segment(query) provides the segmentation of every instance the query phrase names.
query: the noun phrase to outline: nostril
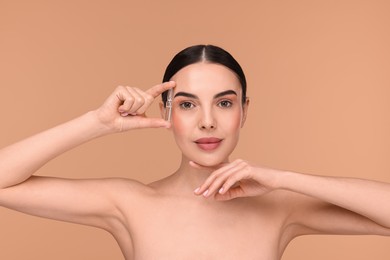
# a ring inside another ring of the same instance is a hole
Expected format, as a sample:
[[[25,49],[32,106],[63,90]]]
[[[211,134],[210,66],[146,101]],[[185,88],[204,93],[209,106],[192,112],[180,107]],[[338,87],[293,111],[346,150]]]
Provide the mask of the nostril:
[[[215,126],[213,125],[209,125],[205,126],[207,125],[203,125],[199,128],[204,129],[215,129]]]

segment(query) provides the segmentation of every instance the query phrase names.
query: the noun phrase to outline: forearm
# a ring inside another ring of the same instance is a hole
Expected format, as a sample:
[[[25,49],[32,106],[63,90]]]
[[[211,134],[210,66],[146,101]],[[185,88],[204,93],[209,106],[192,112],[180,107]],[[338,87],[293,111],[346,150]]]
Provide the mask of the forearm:
[[[360,179],[350,178],[327,177],[302,174],[291,172],[285,172],[281,174],[278,182],[279,188],[301,193],[341,207],[357,213],[366,217],[385,227],[390,228],[390,184],[374,181]]]
[[[93,112],[89,112],[75,119],[35,135],[0,150],[0,188],[4,188],[15,185],[24,181],[30,177],[33,173],[49,161],[62,153],[75,147],[92,139],[109,133],[108,129],[101,124]]]

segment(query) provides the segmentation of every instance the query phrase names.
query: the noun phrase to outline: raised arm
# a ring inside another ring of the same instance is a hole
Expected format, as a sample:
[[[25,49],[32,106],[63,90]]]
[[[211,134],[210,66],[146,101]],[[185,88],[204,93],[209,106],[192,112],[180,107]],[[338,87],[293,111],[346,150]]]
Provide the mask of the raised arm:
[[[346,230],[346,233],[355,231],[367,234],[390,235],[390,184],[382,182],[370,180],[354,178],[333,177],[312,175],[289,172],[285,172],[279,176],[279,187],[283,189],[300,193],[329,204],[307,201],[306,205],[302,205],[302,210],[295,213],[297,221],[320,231],[322,223],[341,230],[334,230],[334,233],[341,233],[345,227],[351,227],[350,230]],[[377,224],[378,226],[372,225],[367,221],[360,219],[352,213],[355,213]],[[317,223],[310,219],[309,216],[317,218]],[[342,212],[340,208],[347,210]],[[331,205],[339,207],[338,209]],[[325,215],[327,219],[323,218]]]
[[[109,213],[114,210],[109,187],[115,180],[68,180],[57,178],[32,177],[33,173],[46,163],[57,156],[81,144],[101,136],[137,128],[160,127],[169,127],[169,124],[162,119],[145,117],[145,111],[159,94],[175,85],[173,81],[155,86],[146,91],[128,87],[118,87],[107,99],[101,107],[70,121],[30,137],[0,150],[0,205],[35,215],[63,220],[88,224],[87,218],[79,219],[79,216],[104,214],[107,209]]]
[[[254,196],[259,196],[272,191],[283,190],[292,192],[285,202],[291,210],[288,222],[294,226],[296,235],[320,233],[335,234],[367,234],[390,235],[390,184],[376,181],[351,178],[331,177],[304,174],[286,171],[282,171],[253,166],[244,160],[237,160],[214,171],[201,187],[195,190],[195,194],[222,200],[229,200],[237,197]],[[194,167],[203,167],[195,164],[191,162]]]

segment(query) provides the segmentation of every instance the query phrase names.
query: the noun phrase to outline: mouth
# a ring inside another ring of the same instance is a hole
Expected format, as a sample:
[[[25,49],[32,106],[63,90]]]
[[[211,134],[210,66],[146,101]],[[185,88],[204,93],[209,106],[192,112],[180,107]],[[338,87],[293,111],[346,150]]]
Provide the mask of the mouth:
[[[207,151],[211,151],[217,149],[223,140],[223,139],[218,138],[214,137],[207,137],[203,138],[200,138],[195,141],[196,145],[201,149]]]

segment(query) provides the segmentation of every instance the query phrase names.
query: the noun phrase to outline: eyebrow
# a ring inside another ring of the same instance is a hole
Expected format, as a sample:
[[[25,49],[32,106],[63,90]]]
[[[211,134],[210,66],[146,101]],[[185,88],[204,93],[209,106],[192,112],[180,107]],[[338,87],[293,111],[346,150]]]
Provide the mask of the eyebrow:
[[[199,97],[198,96],[191,93],[185,92],[179,92],[175,94],[174,98],[179,97],[177,96],[182,96],[191,98],[195,99],[199,99]],[[216,94],[213,98],[215,99],[223,96],[232,94],[237,96],[237,93],[233,90],[227,90]]]

